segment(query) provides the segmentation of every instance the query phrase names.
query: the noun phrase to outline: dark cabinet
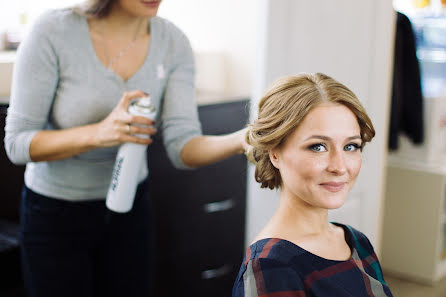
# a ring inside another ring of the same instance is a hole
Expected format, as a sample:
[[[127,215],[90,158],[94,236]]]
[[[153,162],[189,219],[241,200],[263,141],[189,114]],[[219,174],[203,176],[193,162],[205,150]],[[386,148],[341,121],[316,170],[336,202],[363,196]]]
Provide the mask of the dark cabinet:
[[[7,110],[8,105],[0,105],[0,165],[0,176],[2,188],[0,214],[0,219],[4,219],[18,222],[19,218],[19,207],[21,190],[23,186],[23,177],[25,166],[18,166],[11,163],[6,154],[4,147],[4,138],[5,134],[4,129]]]
[[[7,297],[24,297],[24,292],[20,264],[20,257],[18,241],[19,225],[19,208],[21,192],[23,185],[23,177],[25,166],[17,166],[11,163],[8,158],[4,149],[4,128],[7,109],[7,105],[0,105],[0,173],[1,187],[2,191],[0,197],[0,296]]]
[[[241,154],[215,164],[194,170],[179,170],[174,168],[168,159],[159,132],[148,151],[149,177],[149,190],[153,201],[155,237],[155,278],[154,282],[155,296],[159,297],[176,296],[230,296],[233,283],[238,272],[244,253],[246,194],[246,158]],[[244,127],[248,121],[248,101],[237,101],[238,102],[199,106],[199,114],[204,134],[218,135],[232,132]]]

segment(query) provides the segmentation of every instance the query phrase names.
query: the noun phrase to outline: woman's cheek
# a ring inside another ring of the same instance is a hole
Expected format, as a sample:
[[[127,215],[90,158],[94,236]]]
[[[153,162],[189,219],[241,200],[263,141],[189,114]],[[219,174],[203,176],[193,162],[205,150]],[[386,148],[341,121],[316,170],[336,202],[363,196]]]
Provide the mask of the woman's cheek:
[[[358,175],[362,164],[362,156],[359,152],[359,154],[355,155],[350,158],[349,159],[349,164],[348,166],[352,175],[355,177]]]

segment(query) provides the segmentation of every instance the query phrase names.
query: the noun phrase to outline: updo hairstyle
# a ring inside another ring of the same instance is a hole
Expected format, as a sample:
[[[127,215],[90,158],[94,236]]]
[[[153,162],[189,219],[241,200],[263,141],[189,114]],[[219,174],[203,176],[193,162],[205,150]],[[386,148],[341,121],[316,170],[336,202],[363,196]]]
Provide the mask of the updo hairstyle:
[[[281,145],[286,139],[298,126],[309,112],[320,104],[330,102],[344,105],[355,114],[360,128],[360,135],[362,140],[361,149],[374,137],[375,131],[372,122],[358,99],[352,91],[342,84],[322,73],[302,74],[282,78],[273,83],[260,100],[258,110],[258,116],[254,123],[249,125],[246,140],[251,147],[247,153],[248,160],[255,164],[255,180],[261,184],[261,188],[280,188],[282,182],[279,170],[270,162],[269,150]]]

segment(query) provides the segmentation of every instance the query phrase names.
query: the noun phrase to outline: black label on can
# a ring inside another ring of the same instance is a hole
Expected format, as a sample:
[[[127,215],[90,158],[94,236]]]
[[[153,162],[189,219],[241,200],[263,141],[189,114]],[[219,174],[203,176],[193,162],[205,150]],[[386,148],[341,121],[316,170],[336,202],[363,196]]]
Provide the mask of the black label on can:
[[[121,173],[121,169],[124,159],[123,157],[119,157],[116,161],[112,175],[112,179],[110,188],[111,188],[112,191],[115,191],[118,185],[119,181],[119,177]]]

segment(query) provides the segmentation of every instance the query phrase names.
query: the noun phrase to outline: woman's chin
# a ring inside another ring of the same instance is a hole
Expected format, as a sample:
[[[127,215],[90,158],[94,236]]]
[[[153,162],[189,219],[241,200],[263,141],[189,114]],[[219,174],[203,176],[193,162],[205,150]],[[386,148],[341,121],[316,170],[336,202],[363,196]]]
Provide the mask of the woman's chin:
[[[337,209],[343,206],[346,200],[346,197],[343,195],[341,195],[337,197],[330,197],[326,199],[320,204],[322,204],[321,207],[331,210]]]

